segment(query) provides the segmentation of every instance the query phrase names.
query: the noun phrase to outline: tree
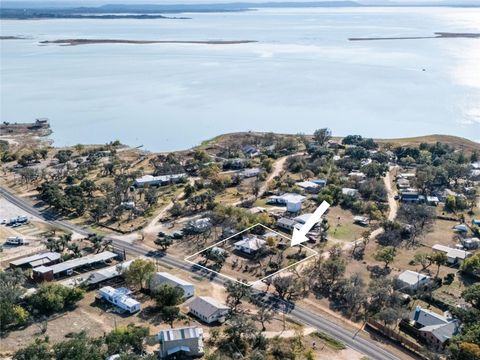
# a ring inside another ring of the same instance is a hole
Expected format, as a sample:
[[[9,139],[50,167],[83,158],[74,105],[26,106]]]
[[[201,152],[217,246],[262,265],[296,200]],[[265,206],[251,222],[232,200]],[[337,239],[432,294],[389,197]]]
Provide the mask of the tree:
[[[68,309],[72,307],[80,300],[84,297],[85,291],[79,288],[70,288],[57,283],[45,283],[40,286],[37,291],[26,299],[29,306],[32,310],[33,313],[40,315],[48,315]]]
[[[234,345],[231,349],[232,352],[236,352],[240,351],[245,353],[245,350],[252,346],[256,337],[258,332],[254,323],[250,318],[244,315],[240,314],[235,314],[229,321],[224,331],[227,336],[225,340],[225,345],[229,346]]]
[[[266,331],[266,328],[265,323],[270,323],[273,318],[274,313],[268,307],[264,306],[262,306],[253,317],[254,320],[259,322],[260,323],[262,327],[262,331]]]
[[[181,304],[183,300],[184,294],[183,289],[177,286],[174,287],[167,284],[163,284],[153,289],[153,297],[156,301],[157,305],[160,309],[160,313],[163,320],[169,324],[173,329],[173,324],[175,320],[181,318],[180,310],[177,305]]]
[[[289,301],[294,299],[300,295],[303,288],[300,280],[292,275],[288,276],[277,276],[273,279],[272,283],[278,296],[283,300]]]
[[[46,340],[39,339],[35,339],[35,342],[23,348],[16,351],[13,356],[13,360],[49,360],[53,359],[53,355],[50,350],[48,344]]]
[[[428,269],[433,263],[432,257],[431,254],[423,253],[418,253],[414,255],[414,261],[416,264],[420,264],[422,267],[421,271],[424,271]]]
[[[480,284],[474,284],[470,286],[467,289],[462,292],[462,297],[465,301],[469,303],[474,307],[480,310]]]
[[[19,268],[12,271],[0,271],[0,330],[4,331],[8,326],[15,325],[19,325],[26,321],[28,317],[28,313],[22,306],[18,305],[25,289],[21,288],[25,281],[25,277],[23,273]]]
[[[385,269],[389,267],[387,266],[394,260],[396,253],[396,249],[392,246],[387,246],[380,249],[375,253],[374,258],[376,261],[380,261],[385,263]]]
[[[172,286],[167,284],[163,284],[153,289],[153,297],[156,301],[158,307],[161,308],[169,306],[175,306],[181,304],[183,300],[184,294],[183,289],[177,286]]]
[[[152,261],[141,259],[135,259],[125,271],[124,274],[125,279],[128,285],[142,289],[146,288],[148,282],[155,271],[155,265]]]
[[[403,220],[406,224],[410,225],[410,230],[409,245],[416,245],[416,242],[419,237],[423,236],[423,234],[431,229],[434,222],[436,218],[435,210],[431,207],[423,204],[403,204],[400,208],[398,216],[400,220]]]
[[[108,348],[108,352],[110,355],[122,353],[132,352],[136,354],[142,354],[144,351],[144,340],[149,334],[149,327],[137,326],[133,324],[129,324],[126,326],[117,327],[105,336],[105,342]]]
[[[316,143],[321,146],[325,146],[331,138],[331,130],[327,128],[323,128],[315,131],[313,137]]]
[[[251,287],[245,284],[238,282],[234,282],[230,281],[226,283],[227,299],[226,303],[230,308],[232,313],[237,313],[238,307],[244,299],[250,299],[252,292]]]
[[[73,335],[71,339],[58,343],[53,346],[53,351],[55,360],[105,360],[105,352],[102,348],[102,342],[101,338],[95,339],[88,337],[84,331]]]
[[[435,277],[436,278],[438,277],[439,271],[441,266],[447,264],[448,260],[448,259],[447,255],[443,252],[434,252],[431,257],[434,264],[437,265],[437,269]]]
[[[462,272],[473,275],[478,276],[480,276],[480,253],[477,253],[472,256],[466,259],[465,259],[460,268]]]
[[[168,236],[165,236],[161,233],[160,232],[157,236],[157,237],[154,242],[159,247],[161,251],[166,252],[169,247],[173,244],[173,240],[172,237]]]

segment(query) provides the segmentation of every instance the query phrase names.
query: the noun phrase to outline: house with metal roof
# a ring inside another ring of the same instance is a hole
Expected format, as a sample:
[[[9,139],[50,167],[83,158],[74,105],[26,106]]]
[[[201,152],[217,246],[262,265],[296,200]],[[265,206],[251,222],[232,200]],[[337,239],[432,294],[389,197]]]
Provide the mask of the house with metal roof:
[[[157,337],[160,345],[159,356],[162,360],[176,354],[182,354],[189,357],[198,357],[204,355],[203,338],[203,329],[199,327],[187,327],[183,328],[178,328],[162,330],[159,333]]]
[[[349,188],[342,188],[342,195],[353,197],[357,197],[359,195],[359,191],[357,189]]]
[[[320,185],[316,184],[315,182],[309,181],[303,181],[295,183],[297,184],[295,185],[298,186],[304,190],[304,191],[312,193],[317,193],[320,189]]]
[[[119,255],[109,251],[105,251],[97,254],[88,255],[83,257],[73,259],[63,262],[48,266],[41,265],[33,269],[33,278],[37,281],[52,281],[56,277],[64,275],[68,276],[73,275],[73,271],[77,269],[89,266],[99,265],[107,262],[113,259]]]
[[[252,255],[265,246],[266,242],[265,240],[259,238],[254,235],[249,235],[251,236],[246,236],[241,240],[234,243],[234,246],[235,250],[236,250],[249,255]]]
[[[398,280],[399,290],[407,293],[416,291],[418,289],[428,285],[431,281],[431,277],[411,270],[407,270],[398,275]]]
[[[302,204],[306,197],[302,195],[294,193],[286,193],[279,196],[275,195],[268,198],[267,202],[270,204],[285,206],[287,207],[287,211],[294,213],[301,211]]]
[[[293,230],[293,228],[296,228],[298,229],[302,226],[293,219],[285,218],[281,217],[283,218],[278,219],[276,225],[279,228],[283,230],[285,230],[289,232]]]
[[[140,303],[136,300],[129,296],[132,293],[126,288],[118,288],[116,289],[110,286],[105,286],[107,287],[102,287],[99,291],[99,297],[109,302],[119,308],[123,312],[127,312],[131,314],[141,310]]]
[[[10,262],[9,264],[10,268],[34,268],[43,265],[51,265],[61,260],[61,254],[54,252],[44,252],[46,253],[37,254],[26,257],[21,258]]]
[[[158,287],[165,284],[175,287],[180,287],[184,292],[184,299],[189,298],[193,296],[195,291],[194,285],[178,277],[166,272],[156,272],[152,277],[150,281],[150,289],[153,290]]]
[[[228,306],[221,302],[220,302],[213,298],[208,296],[196,296],[188,303],[189,313],[193,315],[208,324],[217,322],[219,323],[223,323],[230,310]]]
[[[182,179],[186,177],[186,173],[180,173],[176,174],[164,175],[159,176],[145,175],[139,178],[135,179],[134,185],[137,187],[143,187],[148,185],[151,186],[161,186],[181,181]]]
[[[459,265],[467,258],[473,255],[472,254],[471,252],[459,249],[453,248],[439,244],[435,244],[432,248],[433,251],[441,252],[445,253],[448,259],[448,264],[453,265]]]

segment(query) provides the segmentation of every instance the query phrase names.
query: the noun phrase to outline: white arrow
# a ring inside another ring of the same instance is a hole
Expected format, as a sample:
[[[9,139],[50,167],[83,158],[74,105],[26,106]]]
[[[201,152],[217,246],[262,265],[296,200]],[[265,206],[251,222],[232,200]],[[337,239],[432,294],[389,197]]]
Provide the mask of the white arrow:
[[[302,243],[308,240],[306,235],[313,227],[316,223],[320,221],[321,217],[331,205],[324,200],[319,207],[315,211],[308,219],[305,223],[299,230],[294,227],[291,242],[291,247]]]

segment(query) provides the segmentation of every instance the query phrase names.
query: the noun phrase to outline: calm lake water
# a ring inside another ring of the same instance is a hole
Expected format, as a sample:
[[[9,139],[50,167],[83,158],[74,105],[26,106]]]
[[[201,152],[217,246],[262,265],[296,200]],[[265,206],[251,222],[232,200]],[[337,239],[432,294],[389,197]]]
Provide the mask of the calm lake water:
[[[133,146],[144,144],[146,149],[159,151],[188,148],[221,133],[251,130],[293,133],[310,133],[319,127],[331,127],[335,135],[358,134],[375,137],[398,137],[438,133],[462,136],[480,141],[480,39],[425,39],[419,40],[347,41],[350,37],[430,36],[435,32],[480,32],[480,9],[444,8],[373,8],[363,9],[332,8],[328,9],[277,9],[239,13],[187,14],[192,20],[54,20],[4,21],[0,23],[2,36],[21,35],[29,40],[1,40],[0,121],[30,121],[37,117],[50,117],[53,127],[55,144],[102,143],[116,139]],[[258,40],[258,43],[226,45],[164,44],[137,45],[123,44],[104,44],[73,46],[39,45],[39,41],[68,38],[155,40]]]

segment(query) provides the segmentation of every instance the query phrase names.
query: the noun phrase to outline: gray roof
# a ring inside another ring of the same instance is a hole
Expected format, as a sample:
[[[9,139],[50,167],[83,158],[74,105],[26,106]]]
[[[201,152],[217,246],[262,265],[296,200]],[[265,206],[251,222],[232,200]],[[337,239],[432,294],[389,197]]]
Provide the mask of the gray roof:
[[[61,254],[54,252],[46,252],[46,253],[31,255],[33,256],[24,257],[20,259],[13,261],[10,262],[10,265],[16,266],[20,266],[24,265],[29,264],[33,267],[41,265],[55,261],[60,259],[61,258]]]
[[[423,327],[426,327],[434,325],[442,325],[446,324],[451,321],[446,317],[424,308],[418,307],[412,312],[412,318],[415,322]]]
[[[283,225],[289,227],[293,227],[296,223],[296,221],[292,219],[286,218],[280,218],[277,222],[277,224]]]
[[[54,274],[60,273],[68,270],[77,268],[83,266],[92,264],[112,259],[118,255],[109,251],[105,251],[97,254],[89,255],[83,257],[70,260],[63,262],[50,266],[41,266],[34,268],[34,271],[41,273],[46,273],[52,270]]]
[[[193,288],[193,284],[182,279],[171,274],[167,272],[157,272],[154,276],[154,277],[162,279],[165,279],[177,284],[177,285],[182,286],[192,286]]]
[[[158,339],[165,342],[172,341],[189,339],[196,338],[201,338],[203,334],[203,329],[199,327],[187,327],[183,328],[178,328],[163,330],[160,331],[158,335]]]
[[[191,301],[188,305],[190,310],[194,310],[198,313],[208,318],[220,310],[229,310],[229,307],[222,303],[211,297],[205,296],[197,296],[191,300]]]
[[[458,333],[459,326],[458,321],[454,320],[450,322],[445,324],[443,324],[426,326],[420,329],[420,331],[429,332],[433,335],[442,343],[450,339],[450,338]]]

